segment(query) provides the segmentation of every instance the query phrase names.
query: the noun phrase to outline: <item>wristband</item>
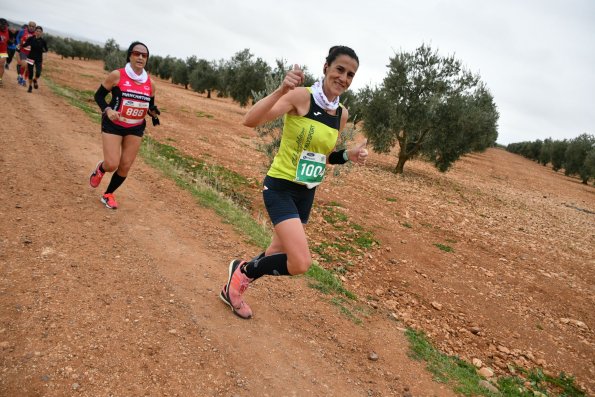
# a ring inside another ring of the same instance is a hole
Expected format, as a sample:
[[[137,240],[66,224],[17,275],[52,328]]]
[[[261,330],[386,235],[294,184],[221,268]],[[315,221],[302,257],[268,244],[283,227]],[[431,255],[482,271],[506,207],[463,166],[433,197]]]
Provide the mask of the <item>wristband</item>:
[[[328,158],[329,164],[343,164],[347,162],[346,155],[346,150],[344,149],[339,151],[335,151],[329,154]]]

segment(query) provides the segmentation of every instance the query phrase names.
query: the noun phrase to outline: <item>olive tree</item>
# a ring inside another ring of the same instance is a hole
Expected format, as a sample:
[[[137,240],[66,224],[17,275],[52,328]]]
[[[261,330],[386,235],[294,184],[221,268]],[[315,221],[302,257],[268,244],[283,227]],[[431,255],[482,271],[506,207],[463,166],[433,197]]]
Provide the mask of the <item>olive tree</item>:
[[[262,58],[254,59],[248,48],[236,53],[229,61],[225,63],[222,75],[225,92],[235,101],[244,107],[250,102],[252,91],[260,91],[265,89],[265,76],[270,72],[270,68]]]
[[[595,136],[591,135],[585,133],[570,141],[567,147],[565,155],[565,176],[578,174],[584,184],[587,184],[590,177],[590,174],[585,161],[589,152],[591,152],[595,147]]]
[[[210,62],[204,59],[199,59],[190,73],[189,79],[191,88],[196,92],[201,93],[207,92],[207,98],[211,98],[211,92],[214,90],[219,90],[220,82],[219,73],[217,69],[217,64],[214,62]]]
[[[466,153],[483,150],[494,145],[497,138],[497,124],[499,116],[493,97],[485,85],[478,76],[464,69],[461,62],[452,56],[442,57],[425,44],[412,53],[400,52],[390,59],[387,75],[379,87],[366,87],[361,94],[362,119],[366,133],[374,151],[387,154],[398,143],[398,159],[394,173],[402,173],[406,162],[415,156],[420,155],[433,162],[439,170],[445,171],[461,156]]]

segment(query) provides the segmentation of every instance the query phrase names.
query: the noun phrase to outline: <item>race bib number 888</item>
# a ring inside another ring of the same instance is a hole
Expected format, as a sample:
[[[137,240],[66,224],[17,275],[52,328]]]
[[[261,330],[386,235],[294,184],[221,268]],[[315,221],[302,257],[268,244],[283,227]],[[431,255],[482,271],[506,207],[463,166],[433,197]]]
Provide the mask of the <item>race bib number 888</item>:
[[[144,119],[147,113],[149,105],[147,102],[143,102],[130,100],[124,100],[121,112],[121,116],[127,119],[138,120]]]

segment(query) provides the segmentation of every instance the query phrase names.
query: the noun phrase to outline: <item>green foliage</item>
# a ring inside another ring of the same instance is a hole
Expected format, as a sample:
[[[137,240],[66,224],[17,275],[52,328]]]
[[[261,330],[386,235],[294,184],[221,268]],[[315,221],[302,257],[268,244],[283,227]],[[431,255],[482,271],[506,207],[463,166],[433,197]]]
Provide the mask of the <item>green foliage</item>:
[[[145,69],[149,72],[154,75],[157,75],[160,65],[164,58],[158,55],[152,54],[148,58],[147,62],[146,67]]]
[[[579,175],[583,183],[586,184],[591,176],[588,169],[585,164],[588,153],[595,149],[595,136],[586,134],[583,134],[578,137],[570,141],[566,150],[565,157],[565,175]]]
[[[256,127],[257,132],[259,137],[264,140],[259,145],[259,150],[266,154],[268,160],[267,169],[272,162],[279,149],[282,136],[283,124],[283,116],[276,119]],[[286,74],[292,66],[286,64],[284,60],[277,59],[275,68],[271,73],[266,75],[264,81],[264,89],[260,91],[252,91],[253,102],[257,102],[270,94],[274,91],[281,85]]]
[[[77,58],[86,60],[91,59],[97,60],[102,59],[104,52],[103,48],[99,45],[88,43],[90,42],[76,40],[69,38],[65,38],[45,33],[44,38],[48,45],[48,49],[54,52],[64,58]]]
[[[592,178],[595,179],[595,148],[588,152],[586,157],[585,160],[584,165],[586,173]],[[595,180],[594,183],[595,185]]]
[[[399,146],[398,161],[394,172],[402,173],[406,161],[417,155],[421,155],[433,162],[439,170],[446,171],[461,155],[474,151],[480,151],[494,145],[497,137],[497,123],[499,116],[493,97],[480,78],[464,69],[461,62],[453,57],[441,57],[428,46],[422,45],[413,53],[400,52],[390,59],[389,70],[381,86],[374,88],[367,87],[358,94],[366,134],[375,152],[388,153],[398,142]]]
[[[233,56],[224,66],[222,72],[222,77],[224,89],[231,97],[243,107],[247,105],[252,97],[252,92],[265,90],[265,76],[270,72],[270,68],[265,61],[260,58],[253,60],[253,56],[248,49],[244,49]]]
[[[552,146],[553,142],[551,138],[547,138],[549,139],[545,139],[541,147],[538,157],[538,162],[544,166],[548,164],[551,160],[552,150]]]
[[[568,144],[566,141],[552,141],[550,137],[543,142],[539,140],[533,142],[529,141],[518,142],[507,145],[506,150],[513,153],[518,154],[533,161],[537,161],[541,164],[545,165],[550,161],[555,172],[564,167],[566,149]]]
[[[559,141],[559,140],[552,143],[551,153],[551,157],[552,169],[557,172],[559,170],[564,167],[564,162],[566,150],[568,143],[566,140]]]
[[[104,47],[104,70],[111,71],[124,67],[126,63],[126,52],[121,50],[120,50],[119,46],[114,39],[108,39]]]
[[[191,88],[196,92],[201,93],[207,92],[207,98],[211,98],[211,92],[220,88],[220,79],[216,63],[201,59],[196,62],[190,73],[189,80]]]
[[[351,90],[347,90],[340,96],[340,100],[343,105],[347,108],[349,112],[349,116],[348,121],[353,123],[355,127],[356,124],[357,126],[357,122],[361,121],[361,116],[363,111],[361,102],[358,94]]]
[[[107,40],[104,46],[104,53],[107,53],[105,54],[112,52],[121,51],[121,50],[118,44],[115,39],[111,38]]]
[[[189,73],[187,64],[184,61],[177,59],[174,64],[172,76],[172,83],[182,85],[187,89],[189,82]]]
[[[172,77],[176,63],[177,59],[172,57],[168,55],[160,61],[158,70],[152,72],[162,79],[168,80]]]

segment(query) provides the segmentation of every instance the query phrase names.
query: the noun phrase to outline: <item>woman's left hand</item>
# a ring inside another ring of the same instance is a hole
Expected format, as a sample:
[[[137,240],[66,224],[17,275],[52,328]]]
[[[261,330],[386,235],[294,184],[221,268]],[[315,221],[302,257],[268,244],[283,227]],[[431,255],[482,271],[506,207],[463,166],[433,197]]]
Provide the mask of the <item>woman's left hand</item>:
[[[347,151],[349,160],[353,162],[364,166],[368,155],[368,151],[365,147],[367,143],[367,139],[364,140],[352,148]]]

